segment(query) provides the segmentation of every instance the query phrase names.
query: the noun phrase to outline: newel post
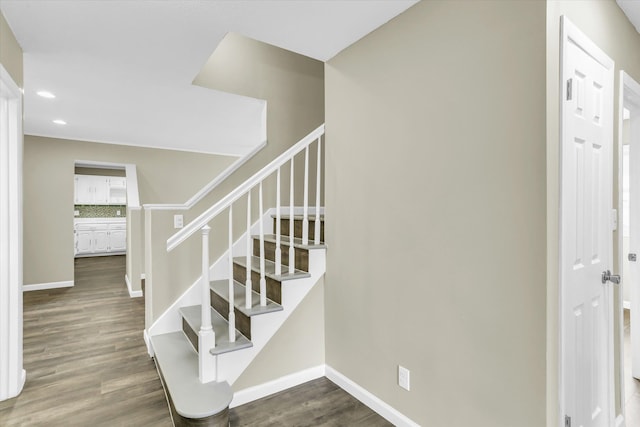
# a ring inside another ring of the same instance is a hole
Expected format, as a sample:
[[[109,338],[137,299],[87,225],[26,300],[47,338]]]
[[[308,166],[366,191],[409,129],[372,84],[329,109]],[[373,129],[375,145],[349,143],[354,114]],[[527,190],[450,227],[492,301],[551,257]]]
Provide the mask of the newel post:
[[[201,306],[201,326],[198,335],[199,373],[199,382],[204,383],[215,381],[216,375],[215,357],[210,354],[209,350],[215,347],[215,334],[212,327],[211,318],[210,285],[210,278],[209,271],[210,267],[209,254],[209,239],[210,227],[206,225],[201,229],[202,235],[202,253]]]

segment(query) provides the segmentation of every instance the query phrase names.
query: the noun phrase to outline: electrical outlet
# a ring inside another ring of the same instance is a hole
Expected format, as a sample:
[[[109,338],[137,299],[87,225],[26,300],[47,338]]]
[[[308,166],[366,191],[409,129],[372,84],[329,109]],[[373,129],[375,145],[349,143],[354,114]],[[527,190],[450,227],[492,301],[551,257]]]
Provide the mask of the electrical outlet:
[[[410,371],[407,369],[399,365],[398,368],[398,385],[408,391],[410,391]]]
[[[117,210],[116,213],[117,216],[120,216],[121,214],[121,210]]]
[[[78,216],[80,215],[80,211],[78,210],[74,210],[74,216]]]
[[[183,227],[183,215],[179,214],[181,215],[174,215],[174,228],[178,229]]]

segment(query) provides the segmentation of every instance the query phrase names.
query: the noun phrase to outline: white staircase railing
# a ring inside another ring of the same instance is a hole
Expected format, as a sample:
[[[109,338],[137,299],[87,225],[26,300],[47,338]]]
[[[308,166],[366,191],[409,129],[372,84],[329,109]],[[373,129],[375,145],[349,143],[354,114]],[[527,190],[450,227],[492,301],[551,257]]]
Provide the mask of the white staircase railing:
[[[280,236],[281,196],[281,167],[290,162],[289,213],[289,251],[288,255],[289,273],[293,273],[295,264],[294,233],[294,163],[296,155],[304,151],[303,228],[302,232],[303,244],[308,244],[309,228],[308,204],[309,170],[309,147],[313,142],[317,142],[316,199],[316,217],[314,233],[314,241],[317,245],[320,240],[320,226],[319,215],[321,183],[321,140],[325,130],[323,124],[287,150],[212,206],[167,240],[167,251],[172,251],[200,229],[202,236],[202,273],[201,284],[202,288],[201,325],[199,333],[199,380],[203,383],[215,381],[215,364],[211,362],[209,350],[215,347],[215,335],[211,322],[209,238],[209,222],[228,209],[229,293],[229,342],[235,342],[235,317],[233,267],[233,235],[232,228],[233,204],[243,197],[247,196],[247,238],[246,271],[246,308],[251,308],[252,274],[251,203],[251,191],[258,186],[259,219],[264,211],[263,198],[263,182],[276,172],[276,221],[275,274],[281,275],[281,240]],[[259,223],[260,282],[259,291],[261,307],[267,305],[265,266],[264,229],[262,219]]]

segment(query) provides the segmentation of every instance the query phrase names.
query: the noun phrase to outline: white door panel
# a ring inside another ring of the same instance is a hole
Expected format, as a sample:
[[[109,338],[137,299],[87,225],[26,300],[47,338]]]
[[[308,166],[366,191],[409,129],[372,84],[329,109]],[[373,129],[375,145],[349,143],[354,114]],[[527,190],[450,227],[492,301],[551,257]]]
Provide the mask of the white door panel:
[[[612,182],[612,156],[613,63],[593,56],[591,43],[582,43],[580,37],[563,37],[563,80],[565,84],[562,113],[561,234],[562,336],[563,348],[562,363],[564,411],[571,419],[571,426],[607,426],[610,420],[609,361],[607,340],[609,324],[608,293],[611,285],[601,283],[602,271],[611,269],[612,236],[610,218]],[[569,24],[562,29],[578,34],[577,29]]]

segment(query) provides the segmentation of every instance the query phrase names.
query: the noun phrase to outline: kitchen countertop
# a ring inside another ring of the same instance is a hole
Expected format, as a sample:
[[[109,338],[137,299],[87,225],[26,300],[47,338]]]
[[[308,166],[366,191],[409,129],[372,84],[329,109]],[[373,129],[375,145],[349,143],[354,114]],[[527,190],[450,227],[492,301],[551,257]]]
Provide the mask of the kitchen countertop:
[[[98,223],[126,223],[126,217],[104,217],[100,218],[74,218],[74,224]]]

